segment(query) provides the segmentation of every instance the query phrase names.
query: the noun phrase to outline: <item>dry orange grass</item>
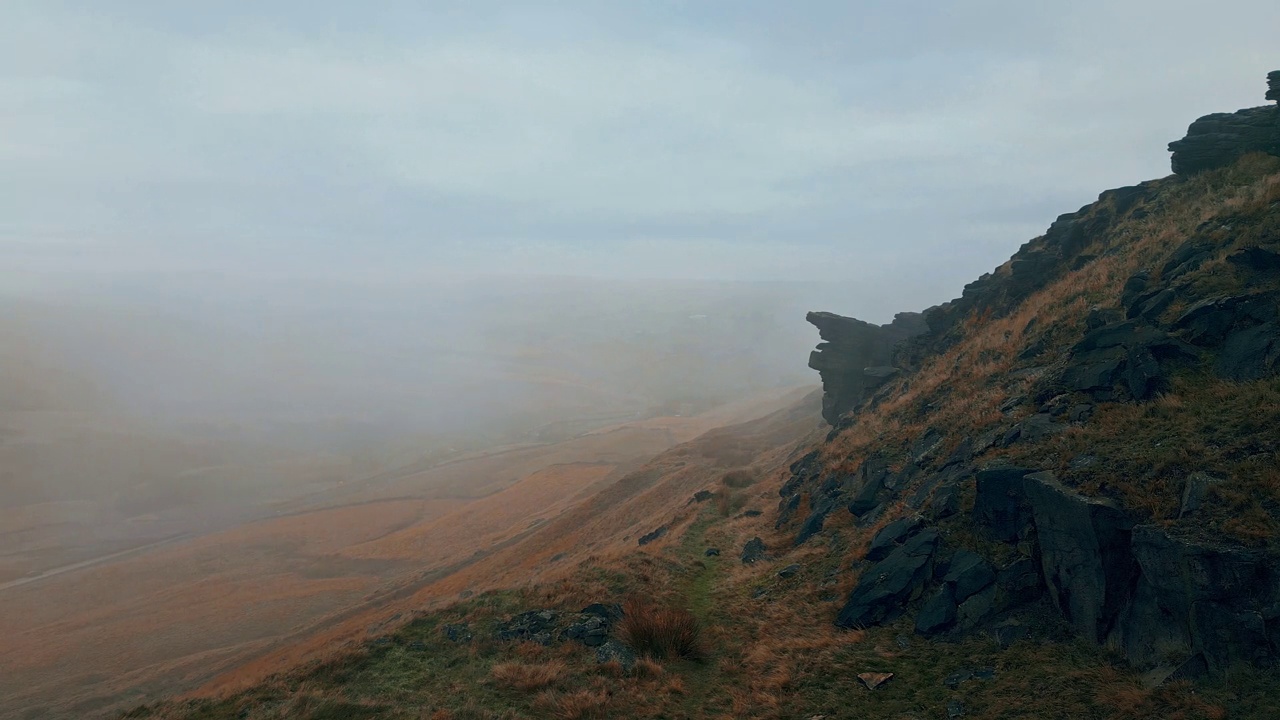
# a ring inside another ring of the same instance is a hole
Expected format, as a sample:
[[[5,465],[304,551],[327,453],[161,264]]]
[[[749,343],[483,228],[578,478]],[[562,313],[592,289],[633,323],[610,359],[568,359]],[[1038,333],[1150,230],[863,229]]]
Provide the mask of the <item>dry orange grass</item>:
[[[566,668],[564,664],[558,661],[549,661],[536,664],[530,664],[516,661],[499,663],[494,665],[491,671],[491,676],[496,683],[525,692],[529,692],[549,687],[557,683],[565,676]]]
[[[624,605],[624,616],[617,624],[618,638],[639,654],[655,658],[670,659],[680,658],[697,659],[705,655],[702,639],[701,623],[690,611],[679,607],[660,607],[648,601],[640,600],[631,600]]]
[[[1192,235],[1203,222],[1229,212],[1259,210],[1280,199],[1280,160],[1269,157],[1248,157],[1229,170],[1198,177],[1163,190],[1163,208],[1142,218],[1122,220],[1082,251],[1099,258],[1037,291],[1004,317],[994,318],[988,307],[962,320],[962,340],[943,353],[927,360],[917,371],[898,382],[897,390],[876,408],[862,413],[855,424],[822,449],[828,466],[839,472],[855,472],[871,447],[902,445],[926,427],[918,409],[928,402],[935,404],[927,419],[929,425],[962,432],[990,425],[1000,420],[999,405],[1004,399],[1027,389],[1035,378],[1027,376],[1012,384],[1007,377],[1021,351],[1042,334],[1051,339],[1078,336],[1091,306],[1114,307],[1118,300],[1116,289],[1138,270],[1156,265]],[[1039,360],[1052,362],[1057,358],[1049,353]],[[1008,273],[1008,262],[995,273]],[[1227,251],[1215,262],[1224,263]]]
[[[590,688],[569,692],[562,692],[551,690],[540,693],[534,701],[534,707],[561,720],[584,720],[590,718],[605,718],[611,701],[610,693],[605,689],[597,688]]]

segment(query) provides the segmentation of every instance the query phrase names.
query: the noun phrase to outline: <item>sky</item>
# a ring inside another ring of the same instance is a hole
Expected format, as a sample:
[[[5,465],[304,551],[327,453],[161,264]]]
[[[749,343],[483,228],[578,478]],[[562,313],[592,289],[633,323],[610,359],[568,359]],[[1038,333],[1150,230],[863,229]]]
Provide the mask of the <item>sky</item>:
[[[212,274],[283,282],[302,277],[347,277],[373,283],[494,273],[612,277],[814,281],[844,284],[884,306],[915,310],[957,296],[965,283],[997,265],[1059,215],[1089,202],[1105,189],[1169,174],[1166,146],[1199,115],[1263,104],[1265,72],[1280,68],[1280,4],[1270,0],[1082,2],[762,2],[753,0],[540,2],[443,1],[174,3],[167,0],[84,2],[6,0],[0,4],[0,283],[30,289],[94,279]]]

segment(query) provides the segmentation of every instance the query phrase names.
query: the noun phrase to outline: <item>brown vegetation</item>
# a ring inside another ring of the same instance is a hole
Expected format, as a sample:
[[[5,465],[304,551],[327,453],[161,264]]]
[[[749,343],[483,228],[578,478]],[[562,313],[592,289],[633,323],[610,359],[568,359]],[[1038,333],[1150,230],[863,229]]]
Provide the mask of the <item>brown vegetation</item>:
[[[633,600],[624,605],[624,616],[616,628],[619,638],[639,654],[653,658],[672,659],[678,658],[695,659],[703,657],[705,650],[701,642],[702,628],[697,618],[686,609],[675,607],[659,607],[647,601]]]

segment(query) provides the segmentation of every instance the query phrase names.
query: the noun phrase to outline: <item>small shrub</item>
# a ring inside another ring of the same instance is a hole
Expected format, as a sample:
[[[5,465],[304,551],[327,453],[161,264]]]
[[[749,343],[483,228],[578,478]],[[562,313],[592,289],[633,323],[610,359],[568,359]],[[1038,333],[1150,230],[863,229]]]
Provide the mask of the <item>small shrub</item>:
[[[631,601],[624,608],[624,616],[618,623],[617,630],[619,638],[639,654],[651,657],[667,659],[682,658],[697,659],[703,656],[701,641],[701,627],[697,618],[686,609],[671,607],[661,608],[647,602]]]
[[[564,664],[558,661],[549,661],[537,664],[528,664],[520,662],[508,662],[495,664],[491,670],[491,675],[496,682],[526,692],[542,689],[556,683],[563,677],[565,670]]]
[[[727,487],[737,489],[749,487],[757,482],[759,478],[754,469],[748,467],[735,469],[728,472],[722,477],[722,483]]]

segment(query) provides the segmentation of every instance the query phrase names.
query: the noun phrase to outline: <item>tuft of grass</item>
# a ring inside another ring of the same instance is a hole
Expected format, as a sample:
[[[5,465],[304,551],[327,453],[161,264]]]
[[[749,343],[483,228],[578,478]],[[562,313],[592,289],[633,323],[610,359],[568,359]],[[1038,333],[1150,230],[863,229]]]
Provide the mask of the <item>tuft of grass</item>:
[[[758,474],[753,468],[747,467],[732,470],[724,474],[722,478],[722,482],[726,487],[736,489],[743,489],[755,484],[760,479]]]
[[[525,692],[540,690],[556,684],[565,676],[566,668],[563,663],[555,660],[536,664],[530,664],[522,662],[504,662],[495,664],[490,671],[494,682]]]
[[[669,659],[699,659],[704,657],[701,623],[689,610],[677,607],[660,607],[647,601],[631,600],[624,607],[624,616],[617,626],[617,632],[620,639],[639,654],[654,658]]]

